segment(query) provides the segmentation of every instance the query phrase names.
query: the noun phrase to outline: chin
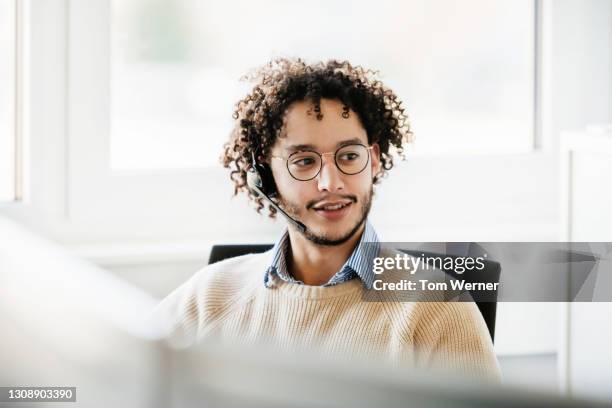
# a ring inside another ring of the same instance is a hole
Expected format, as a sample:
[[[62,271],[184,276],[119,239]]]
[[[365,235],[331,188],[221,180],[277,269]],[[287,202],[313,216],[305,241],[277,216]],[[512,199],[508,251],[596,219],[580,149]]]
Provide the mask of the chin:
[[[345,220],[338,222],[319,222],[311,225],[316,228],[315,231],[318,235],[320,235],[332,238],[340,238],[351,232],[354,228],[358,220]]]
[[[306,234],[306,238],[315,243],[321,245],[330,246],[343,244],[354,236],[362,223],[354,220],[351,222],[343,222],[331,227],[329,223],[317,229],[313,232]]]

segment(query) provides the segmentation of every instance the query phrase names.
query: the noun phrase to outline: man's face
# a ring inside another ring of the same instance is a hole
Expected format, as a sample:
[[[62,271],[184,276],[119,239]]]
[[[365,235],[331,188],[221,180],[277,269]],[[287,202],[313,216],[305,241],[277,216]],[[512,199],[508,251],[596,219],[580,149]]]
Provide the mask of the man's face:
[[[361,227],[369,211],[372,195],[373,176],[380,170],[379,147],[375,143],[369,154],[369,159],[364,170],[357,174],[348,175],[340,171],[335,163],[333,154],[324,155],[320,172],[315,178],[307,181],[296,180],[289,172],[285,160],[270,159],[274,177],[280,196],[280,205],[292,216],[307,225],[306,238],[320,245],[338,245],[350,239]],[[352,142],[368,146],[367,133],[361,124],[357,114],[351,110],[348,118],[343,118],[343,104],[337,100],[322,99],[320,104],[323,120],[317,120],[312,103],[308,101],[296,102],[290,105],[285,116],[285,124],[282,137],[278,138],[272,149],[272,156],[288,157],[297,150],[313,150],[320,153],[335,152],[339,147]]]

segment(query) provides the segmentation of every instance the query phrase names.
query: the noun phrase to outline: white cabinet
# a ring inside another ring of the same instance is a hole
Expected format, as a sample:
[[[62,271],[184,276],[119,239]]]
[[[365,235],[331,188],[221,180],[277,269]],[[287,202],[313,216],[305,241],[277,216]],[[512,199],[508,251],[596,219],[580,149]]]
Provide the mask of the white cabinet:
[[[571,241],[612,242],[612,133],[592,134],[593,133],[568,133],[564,135],[561,150],[563,205],[565,217],[564,238]],[[566,328],[566,343],[563,348],[561,361],[562,379],[569,392],[574,395],[594,396],[612,401],[612,302],[594,302],[592,303],[572,303],[567,305]],[[601,268],[597,276],[597,286],[612,287],[612,268],[609,259],[605,268],[605,274]],[[597,300],[597,292],[593,296]]]

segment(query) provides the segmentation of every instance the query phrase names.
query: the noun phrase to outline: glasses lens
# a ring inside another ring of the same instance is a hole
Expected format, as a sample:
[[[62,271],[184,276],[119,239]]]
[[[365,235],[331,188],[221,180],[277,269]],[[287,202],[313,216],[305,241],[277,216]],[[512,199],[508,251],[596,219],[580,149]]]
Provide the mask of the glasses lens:
[[[364,170],[368,162],[368,149],[363,145],[356,144],[354,145],[348,145],[341,148],[336,152],[335,158],[337,166],[343,173],[351,175],[356,174]]]
[[[312,179],[318,174],[321,166],[321,157],[316,153],[308,151],[299,151],[290,155],[287,161],[287,166],[290,173],[295,179],[304,181]]]

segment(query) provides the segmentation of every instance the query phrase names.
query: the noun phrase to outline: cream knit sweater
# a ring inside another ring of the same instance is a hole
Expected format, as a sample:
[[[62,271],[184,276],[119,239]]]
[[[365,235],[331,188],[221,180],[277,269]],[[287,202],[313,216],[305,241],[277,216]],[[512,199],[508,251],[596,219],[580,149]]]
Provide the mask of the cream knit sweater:
[[[500,372],[486,325],[476,305],[471,302],[375,302],[362,300],[363,283],[359,278],[330,287],[311,286],[285,282],[275,277],[275,288],[266,288],[263,283],[264,272],[270,263],[271,251],[261,254],[253,254],[230,259],[205,267],[160,303],[153,316],[156,322],[162,325],[174,347],[187,347],[207,338],[251,344],[269,342],[283,350],[297,350],[301,347],[315,348],[324,354],[381,360],[396,365],[411,364],[421,368],[439,368],[456,373],[499,381]]]

